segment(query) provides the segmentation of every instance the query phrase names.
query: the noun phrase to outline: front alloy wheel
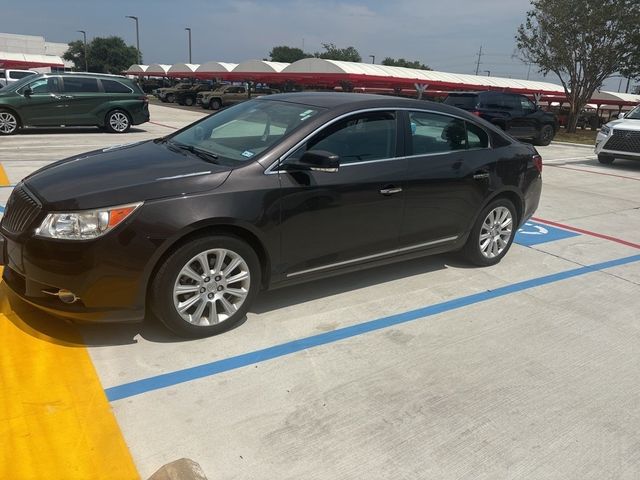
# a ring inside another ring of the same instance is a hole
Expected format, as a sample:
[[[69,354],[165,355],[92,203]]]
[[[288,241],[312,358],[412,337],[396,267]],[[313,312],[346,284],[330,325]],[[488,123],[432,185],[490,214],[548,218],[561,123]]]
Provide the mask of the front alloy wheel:
[[[502,259],[509,249],[513,241],[517,224],[517,217],[515,208],[512,202],[505,198],[501,198],[490,203],[481,213],[472,229],[463,251],[468,260],[477,265],[482,266],[494,265]]]
[[[19,124],[17,117],[13,113],[9,111],[4,110],[0,112],[0,135],[10,135],[16,133]]]
[[[228,236],[210,236],[195,239],[179,248],[165,261],[158,271],[152,288],[151,307],[155,314],[170,330],[181,336],[195,338],[210,336],[231,328],[243,319],[259,287],[261,274],[259,260],[254,250],[239,238]]]

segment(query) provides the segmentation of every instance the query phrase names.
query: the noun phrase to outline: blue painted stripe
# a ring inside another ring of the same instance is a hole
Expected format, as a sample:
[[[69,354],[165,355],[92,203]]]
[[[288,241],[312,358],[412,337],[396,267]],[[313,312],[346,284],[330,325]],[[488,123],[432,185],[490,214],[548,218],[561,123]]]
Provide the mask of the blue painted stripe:
[[[382,318],[320,334],[197,366],[135,381],[106,389],[105,392],[109,401],[114,401],[159,389],[232,370],[326,344],[422,318],[442,313],[536,287],[553,283],[605,269],[640,261],[640,255],[627,257],[548,275],[512,284],[495,289],[458,298],[411,311]]]

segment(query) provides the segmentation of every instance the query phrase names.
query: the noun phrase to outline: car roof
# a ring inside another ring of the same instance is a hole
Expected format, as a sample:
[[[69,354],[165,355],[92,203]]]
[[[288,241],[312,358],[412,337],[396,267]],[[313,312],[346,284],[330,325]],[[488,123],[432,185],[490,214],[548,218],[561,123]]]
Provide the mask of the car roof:
[[[99,73],[85,72],[51,72],[47,73],[43,73],[37,75],[40,77],[59,76],[67,77],[65,76],[82,76],[100,78],[111,79],[128,80],[132,80],[124,76],[119,75]]]
[[[462,116],[461,110],[441,103],[393,96],[370,94],[338,92],[299,92],[293,93],[274,94],[267,96],[259,97],[258,100],[269,101],[282,101],[329,109],[343,108],[347,110],[362,108],[404,108],[427,109]]]

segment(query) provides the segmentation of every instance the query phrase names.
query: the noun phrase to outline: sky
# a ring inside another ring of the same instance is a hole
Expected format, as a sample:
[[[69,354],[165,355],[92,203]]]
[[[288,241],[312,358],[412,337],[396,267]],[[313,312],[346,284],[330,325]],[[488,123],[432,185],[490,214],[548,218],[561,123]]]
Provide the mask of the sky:
[[[364,61],[371,62],[370,55],[375,55],[376,64],[386,57],[418,60],[436,70],[459,73],[475,73],[480,45],[483,52],[478,74],[536,80],[559,81],[551,73],[546,79],[535,69],[518,60],[514,37],[530,6],[529,0],[344,0],[272,0],[268,1],[246,0],[57,0],[0,0],[0,32],[44,36],[47,41],[66,43],[83,37],[76,30],[86,30],[88,37],[116,35],[124,38],[127,43],[135,45],[135,23],[125,15],[139,16],[140,43],[144,64],[161,63],[170,64],[188,61],[188,35],[184,27],[192,28],[192,62],[223,61],[238,63],[245,60],[268,58],[272,46],[281,45],[303,48],[305,52],[322,51],[321,43],[333,43],[340,47],[354,46],[360,53]],[[613,78],[606,81],[604,89],[617,91],[621,79]]]

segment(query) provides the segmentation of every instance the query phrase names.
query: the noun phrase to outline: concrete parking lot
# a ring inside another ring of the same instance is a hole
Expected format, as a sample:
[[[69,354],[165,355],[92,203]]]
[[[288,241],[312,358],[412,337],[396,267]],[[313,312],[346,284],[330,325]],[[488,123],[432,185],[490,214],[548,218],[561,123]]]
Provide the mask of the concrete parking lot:
[[[590,147],[555,143],[538,149],[544,160],[542,201],[535,217],[522,228],[510,253],[496,267],[472,268],[451,253],[262,293],[243,324],[221,336],[187,342],[170,335],[152,320],[133,325],[72,325],[19,304],[3,289],[0,337],[5,343],[0,353],[0,375],[6,386],[0,396],[3,436],[7,440],[0,478],[57,478],[49,472],[64,472],[60,478],[81,478],[86,470],[95,478],[149,477],[160,465],[185,456],[199,462],[209,479],[535,479],[640,479],[640,188],[640,163],[620,160],[610,166],[599,165]],[[119,136],[91,130],[34,131],[0,140],[0,161],[11,184],[0,188],[0,205],[4,206],[13,185],[30,172],[53,161],[88,150],[162,136],[209,112],[151,105],[152,121]],[[43,441],[59,454],[38,455]],[[55,428],[63,413],[69,423]]]

